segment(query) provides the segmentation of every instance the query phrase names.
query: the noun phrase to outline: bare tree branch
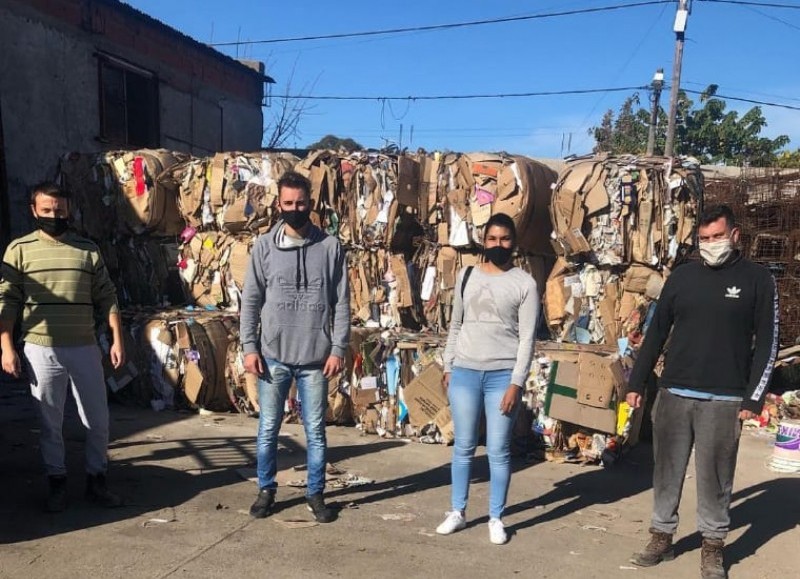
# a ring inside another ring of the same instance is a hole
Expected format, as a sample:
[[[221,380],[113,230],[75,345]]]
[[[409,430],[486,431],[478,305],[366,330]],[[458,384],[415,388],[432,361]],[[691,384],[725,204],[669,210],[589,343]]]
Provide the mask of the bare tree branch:
[[[302,119],[315,107],[309,101],[301,96],[311,92],[316,84],[316,79],[311,83],[305,85],[299,92],[292,90],[297,64],[296,61],[285,87],[284,97],[276,99],[279,103],[273,113],[270,121],[265,127],[263,140],[265,148],[279,148],[285,146],[290,139],[300,137],[300,126]],[[288,98],[290,94],[296,93],[302,95],[298,97]]]

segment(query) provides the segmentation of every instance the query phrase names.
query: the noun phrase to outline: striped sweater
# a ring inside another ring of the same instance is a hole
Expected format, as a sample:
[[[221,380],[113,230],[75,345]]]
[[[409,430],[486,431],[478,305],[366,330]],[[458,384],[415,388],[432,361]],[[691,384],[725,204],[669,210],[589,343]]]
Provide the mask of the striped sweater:
[[[44,346],[77,346],[96,344],[94,310],[103,319],[118,311],[116,291],[97,247],[94,243],[71,232],[66,233],[58,240],[51,240],[38,231],[17,239],[8,246],[3,259],[0,287],[0,319],[17,321],[21,315],[22,338],[27,342]]]

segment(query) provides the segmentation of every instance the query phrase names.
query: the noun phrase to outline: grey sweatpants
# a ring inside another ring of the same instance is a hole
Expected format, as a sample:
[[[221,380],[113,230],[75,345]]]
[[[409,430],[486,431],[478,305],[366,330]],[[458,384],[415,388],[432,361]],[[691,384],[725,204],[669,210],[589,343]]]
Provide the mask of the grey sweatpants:
[[[677,396],[662,388],[658,393],[653,410],[653,426],[655,466],[653,483],[655,496],[652,526],[657,531],[674,534],[678,526],[678,510],[690,455],[694,445],[697,491],[697,516],[698,530],[705,539],[725,539],[729,530],[730,522],[729,510],[741,428],[738,417],[741,402],[701,400]]]
[[[25,343],[24,351],[29,367],[31,391],[41,419],[40,444],[47,476],[66,474],[63,428],[64,409],[68,391],[71,387],[81,421],[86,429],[86,471],[90,474],[105,473],[107,466],[107,450],[109,438],[109,419],[106,390],[99,346],[94,345],[69,347],[48,347]]]

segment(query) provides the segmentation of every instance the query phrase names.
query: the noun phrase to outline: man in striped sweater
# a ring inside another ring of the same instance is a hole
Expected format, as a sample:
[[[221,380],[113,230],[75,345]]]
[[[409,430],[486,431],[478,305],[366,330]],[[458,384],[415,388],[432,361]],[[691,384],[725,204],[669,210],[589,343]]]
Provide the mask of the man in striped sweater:
[[[59,512],[65,509],[67,501],[65,454],[62,430],[67,391],[71,388],[81,420],[87,430],[86,443],[87,498],[104,506],[115,507],[121,504],[120,498],[109,491],[106,485],[107,453],[109,426],[107,398],[100,352],[95,335],[95,312],[107,320],[114,337],[109,356],[113,367],[120,368],[125,357],[115,289],[96,244],[68,230],[69,205],[67,196],[56,184],[44,183],[32,188],[31,207],[38,229],[30,234],[15,240],[8,246],[3,259],[0,286],[0,344],[3,370],[15,377],[21,376],[21,363],[13,338],[15,326],[19,319],[31,391],[41,418],[41,449],[49,484],[49,493],[46,505],[48,511]]]

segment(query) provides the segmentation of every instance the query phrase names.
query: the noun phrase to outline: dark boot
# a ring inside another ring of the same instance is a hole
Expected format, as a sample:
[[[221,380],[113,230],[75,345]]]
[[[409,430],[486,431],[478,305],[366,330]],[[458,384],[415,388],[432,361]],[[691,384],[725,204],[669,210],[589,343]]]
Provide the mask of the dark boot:
[[[333,522],[336,518],[336,513],[331,509],[325,505],[322,493],[316,494],[306,498],[308,507],[308,510],[312,512],[317,522],[322,523],[328,523]]]
[[[642,552],[635,553],[629,561],[636,565],[646,567],[654,566],[663,561],[669,561],[674,559],[674,554],[671,534],[660,532],[652,528],[650,529],[651,539]]]
[[[48,476],[48,496],[46,500],[46,512],[56,513],[64,511],[67,505],[67,478],[63,475]]]
[[[87,475],[86,494],[86,498],[90,501],[107,508],[114,508],[122,505],[122,501],[119,496],[109,491],[107,487],[106,476],[102,473],[94,475]]]
[[[250,508],[250,515],[255,518],[266,518],[272,511],[275,500],[276,493],[275,489],[268,488],[264,488],[260,489],[256,500]]]
[[[724,540],[706,539],[704,538],[702,542],[701,559],[701,575],[702,579],[727,579],[728,576],[724,566],[723,554]]]

